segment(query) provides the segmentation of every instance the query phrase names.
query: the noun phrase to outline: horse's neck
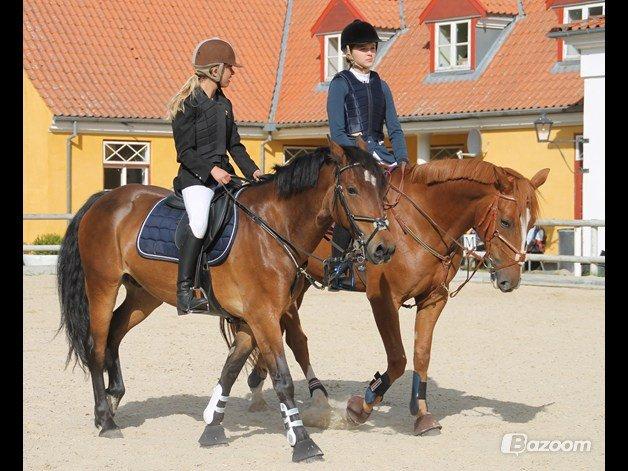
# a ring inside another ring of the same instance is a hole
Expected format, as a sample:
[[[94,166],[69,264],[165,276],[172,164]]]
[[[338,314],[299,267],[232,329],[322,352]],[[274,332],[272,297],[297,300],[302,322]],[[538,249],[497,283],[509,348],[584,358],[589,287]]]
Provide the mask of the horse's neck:
[[[424,202],[422,208],[453,239],[457,239],[473,227],[476,220],[476,215],[481,212],[495,193],[495,189],[490,185],[469,181],[462,182],[450,181],[429,185],[411,183],[407,177],[405,183],[419,200],[412,198],[416,201]]]
[[[314,187],[288,197],[277,197],[275,183],[259,188],[265,190],[265,194],[255,195],[255,211],[262,217],[278,232],[286,237],[298,248],[312,252],[324,236],[325,232],[332,222],[331,218],[322,219],[318,217],[321,212],[327,192],[333,184],[333,178],[326,174],[322,168],[317,185]]]

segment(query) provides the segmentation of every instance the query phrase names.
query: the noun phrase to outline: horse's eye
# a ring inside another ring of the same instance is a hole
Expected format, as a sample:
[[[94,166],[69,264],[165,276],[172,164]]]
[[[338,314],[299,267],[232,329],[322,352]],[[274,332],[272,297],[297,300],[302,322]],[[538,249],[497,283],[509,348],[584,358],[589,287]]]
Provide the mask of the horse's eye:
[[[504,219],[501,219],[500,221],[500,225],[505,228],[509,228],[511,227],[511,223],[508,221]]]
[[[358,190],[354,187],[348,187],[348,193],[351,195],[356,195],[358,194]]]

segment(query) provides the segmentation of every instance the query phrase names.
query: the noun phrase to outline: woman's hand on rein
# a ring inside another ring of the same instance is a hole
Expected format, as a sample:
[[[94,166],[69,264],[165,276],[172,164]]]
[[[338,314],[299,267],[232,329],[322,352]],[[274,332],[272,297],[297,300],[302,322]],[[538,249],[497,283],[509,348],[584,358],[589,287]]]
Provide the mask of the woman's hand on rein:
[[[253,174],[252,176],[255,181],[260,181],[261,178],[263,174],[262,174],[261,170],[257,169]]]
[[[224,184],[226,184],[230,182],[231,178],[230,174],[226,171],[222,169],[217,166],[214,166],[210,172],[213,178],[218,182]]]

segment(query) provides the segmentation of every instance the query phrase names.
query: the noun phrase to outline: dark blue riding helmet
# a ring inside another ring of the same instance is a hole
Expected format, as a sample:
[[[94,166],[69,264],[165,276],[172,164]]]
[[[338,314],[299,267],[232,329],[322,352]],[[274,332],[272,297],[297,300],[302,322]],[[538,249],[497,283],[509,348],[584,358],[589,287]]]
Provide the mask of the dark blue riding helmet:
[[[372,42],[377,43],[382,41],[379,37],[374,27],[369,23],[356,19],[345,27],[342,31],[341,36],[341,49],[344,50],[347,45],[359,44]]]

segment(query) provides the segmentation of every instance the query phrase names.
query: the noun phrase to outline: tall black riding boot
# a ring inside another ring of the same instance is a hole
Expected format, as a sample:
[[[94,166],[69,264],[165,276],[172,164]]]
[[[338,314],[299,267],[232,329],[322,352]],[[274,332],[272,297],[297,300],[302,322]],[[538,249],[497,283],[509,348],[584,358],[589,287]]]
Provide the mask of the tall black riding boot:
[[[350,289],[351,275],[350,269],[352,265],[347,261],[335,261],[330,264],[330,272],[329,277],[331,280],[329,287],[329,291],[336,291],[344,289]],[[335,224],[333,231],[333,241],[338,247],[332,244],[332,258],[338,260],[342,257],[351,244],[352,239],[350,233],[338,224]]]
[[[178,269],[177,292],[177,310],[179,315],[187,314],[191,311],[205,311],[209,308],[205,297],[198,298],[194,297],[194,281],[198,259],[203,245],[203,239],[196,238],[188,225],[186,232],[184,241],[180,250],[180,256]]]

